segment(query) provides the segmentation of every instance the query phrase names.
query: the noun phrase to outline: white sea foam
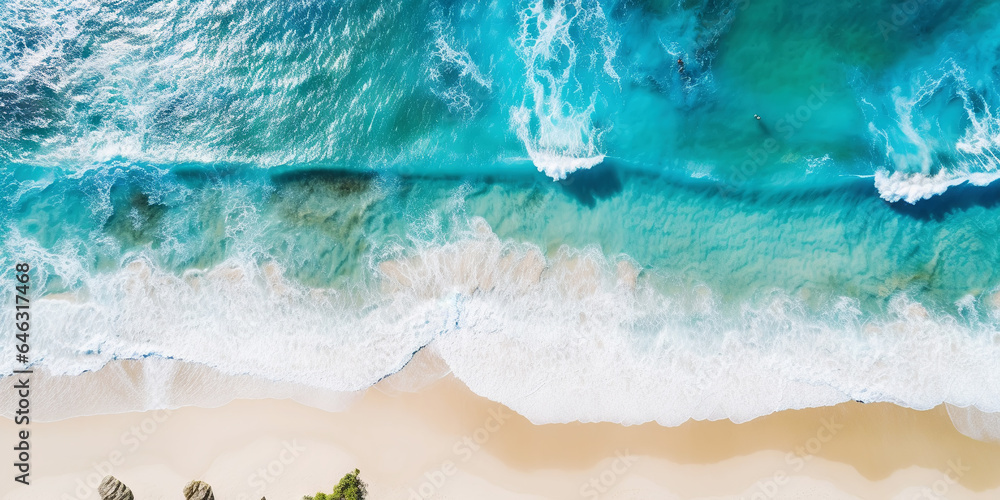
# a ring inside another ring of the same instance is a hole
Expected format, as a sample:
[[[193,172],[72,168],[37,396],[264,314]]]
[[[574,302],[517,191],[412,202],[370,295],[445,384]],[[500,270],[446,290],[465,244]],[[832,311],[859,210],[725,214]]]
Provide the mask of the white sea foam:
[[[665,425],[677,425],[690,418],[701,419],[728,418],[740,422],[783,409],[828,405],[851,399],[892,402],[925,410],[947,400],[976,400],[994,409],[1000,402],[981,380],[998,381],[996,334],[991,332],[985,339],[971,339],[952,321],[931,319],[921,307],[902,297],[894,301],[893,316],[882,323],[860,326],[850,324],[833,327],[800,315],[796,301],[781,297],[764,309],[743,309],[744,329],[694,330],[685,315],[673,310],[645,340],[630,327],[644,318],[630,299],[598,289],[578,307],[562,303],[564,309],[549,313],[560,319],[546,323],[547,335],[526,335],[524,331],[539,331],[532,320],[478,303],[468,305],[476,312],[462,311],[467,324],[480,326],[467,335],[442,337],[437,344],[453,371],[478,393],[505,403],[536,422],[560,422],[574,419],[632,424],[653,420]],[[718,337],[715,342],[698,342],[698,336]],[[677,307],[673,299],[665,307]]]
[[[960,174],[944,170],[933,175],[929,175],[921,173],[889,172],[883,169],[876,172],[874,179],[875,185],[882,198],[890,202],[904,201],[912,204],[944,193],[951,187],[967,183],[976,186],[985,186],[1000,178],[1000,172],[990,173],[983,172]]]
[[[911,204],[943,193],[952,187],[966,183],[977,186],[984,186],[1000,179],[1000,117],[994,116],[991,107],[966,79],[965,71],[953,61],[948,61],[937,76],[924,75],[916,80],[911,93],[905,94],[898,86],[893,92],[893,101],[900,137],[877,129],[873,123],[869,127],[876,135],[884,140],[887,158],[891,161],[891,169],[878,169],[875,178],[875,185],[883,199],[891,202],[904,201]],[[925,116],[921,113],[941,94],[961,101],[967,123],[963,134],[951,143],[941,130],[936,117]],[[952,160],[945,166],[936,159],[942,153],[952,156]]]
[[[533,163],[539,170],[555,180],[565,179],[567,175],[575,171],[583,169],[588,169],[601,163],[606,156],[600,155],[588,157],[576,157],[559,155],[541,151],[534,151],[529,149],[529,155]]]
[[[415,251],[401,251],[372,265],[370,281],[346,290],[308,288],[286,278],[277,264],[231,260],[207,270],[174,275],[136,255],[116,271],[85,275],[73,256],[27,250],[38,266],[61,265],[59,273],[77,277],[83,285],[70,293],[35,299],[35,354],[38,365],[55,374],[73,375],[96,369],[111,360],[153,356],[206,365],[233,381],[271,381],[262,395],[305,394],[304,386],[334,394],[358,391],[399,370],[419,348],[429,345],[474,392],[505,404],[536,422],[609,421],[631,424],[653,421],[675,426],[691,418],[744,421],[779,410],[834,404],[851,399],[886,401],[924,410],[944,402],[1000,412],[1000,335],[994,321],[963,322],[958,318],[968,299],[951,314],[933,313],[904,295],[895,296],[883,318],[864,318],[855,299],[841,298],[816,315],[797,299],[775,290],[756,302],[727,306],[705,285],[666,295],[643,278],[638,264],[623,256],[609,258],[596,249],[562,249],[548,257],[533,245],[503,241],[480,219],[472,232],[458,242],[426,245]],[[5,373],[13,370],[11,345],[0,348]],[[141,403],[151,407],[176,401],[164,394]],[[251,398],[255,389],[242,387],[233,394]]]
[[[958,431],[967,436],[980,441],[1000,443],[1000,413],[995,412],[991,413],[981,411],[974,406],[964,407],[958,407],[950,404],[946,405],[949,416]]]
[[[466,49],[456,39],[452,29],[443,22],[439,21],[430,26],[435,38],[434,44],[429,56],[431,60],[428,70],[428,78],[436,84],[433,88],[435,93],[443,100],[452,112],[471,114],[477,112],[481,104],[474,102],[474,98],[467,87],[475,86],[487,91],[492,89],[493,81],[488,73],[484,73],[474,61]],[[449,76],[453,81],[449,82]]]
[[[0,60],[0,74],[5,76],[4,83],[19,82],[36,74],[39,68],[49,62],[62,58],[65,54],[66,42],[79,35],[81,22],[98,11],[99,6],[90,1],[82,0],[68,1],[60,5],[54,5],[50,2],[34,0],[26,0],[17,2],[5,2],[0,8],[5,27],[9,26],[15,30],[0,30],[0,47],[8,56]]]
[[[428,342],[436,331],[430,324],[433,313],[422,314],[420,310],[433,304],[393,307],[390,303],[363,315],[350,306],[356,299],[345,292],[305,288],[285,279],[273,262],[260,265],[232,260],[205,271],[191,270],[177,277],[138,257],[111,274],[80,275],[70,256],[28,252],[37,270],[62,261],[67,276],[76,276],[82,284],[76,291],[34,300],[35,358],[55,375],[77,374],[97,369],[112,359],[135,359],[152,355],[210,365],[225,375],[244,375],[276,381],[302,382],[334,391],[356,391],[401,368],[418,348]],[[7,345],[2,352],[14,356]]]
[[[582,44],[571,35],[571,30],[578,30],[598,39],[603,61],[602,73],[615,82],[620,80],[612,63],[618,43],[609,33],[605,16],[599,4],[582,0],[557,0],[548,8],[543,0],[537,0],[520,12],[520,30],[517,40],[517,51],[525,66],[525,85],[526,95],[522,104],[510,108],[510,124],[538,170],[557,180],[576,170],[590,168],[604,160],[604,156],[599,150],[600,135],[605,131],[595,127],[592,120],[599,91],[597,84],[582,81],[578,76],[578,58],[584,57]]]

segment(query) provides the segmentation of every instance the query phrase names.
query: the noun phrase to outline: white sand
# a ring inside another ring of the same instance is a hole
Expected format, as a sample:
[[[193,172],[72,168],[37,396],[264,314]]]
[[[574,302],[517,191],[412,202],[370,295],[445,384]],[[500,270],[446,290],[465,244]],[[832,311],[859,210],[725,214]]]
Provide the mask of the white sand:
[[[434,360],[421,359],[401,373],[382,382],[343,412],[328,412],[287,400],[239,400],[214,409],[188,407],[173,411],[90,416],[32,425],[32,486],[15,485],[12,466],[0,484],[0,497],[6,500],[97,499],[93,486],[109,471],[131,487],[138,500],[180,499],[183,485],[194,478],[209,482],[219,500],[296,499],[319,490],[330,491],[340,476],[358,466],[374,499],[566,499],[777,498],[782,499],[867,498],[1000,498],[1000,444],[975,441],[955,431],[943,407],[923,413],[887,404],[843,404],[835,407],[783,412],[738,425],[730,422],[690,422],[674,429],[653,425],[577,424],[534,425],[502,406],[475,395],[452,376],[436,379]],[[0,419],[0,446],[11,451],[16,431],[12,420]],[[121,377],[122,368],[110,366],[90,379],[95,385],[104,373]],[[949,463],[961,466],[961,475],[949,471]],[[73,390],[102,392],[78,385]]]

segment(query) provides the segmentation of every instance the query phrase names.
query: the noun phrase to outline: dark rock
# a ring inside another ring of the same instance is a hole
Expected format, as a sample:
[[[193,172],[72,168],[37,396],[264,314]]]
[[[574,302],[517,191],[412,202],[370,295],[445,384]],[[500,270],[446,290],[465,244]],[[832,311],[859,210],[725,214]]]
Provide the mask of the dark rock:
[[[102,500],[134,500],[133,494],[130,489],[117,479],[114,477],[109,475],[104,478],[98,488],[98,492]]]
[[[214,496],[211,488],[208,484],[201,481],[192,481],[185,486],[183,492],[186,500],[214,500]]]

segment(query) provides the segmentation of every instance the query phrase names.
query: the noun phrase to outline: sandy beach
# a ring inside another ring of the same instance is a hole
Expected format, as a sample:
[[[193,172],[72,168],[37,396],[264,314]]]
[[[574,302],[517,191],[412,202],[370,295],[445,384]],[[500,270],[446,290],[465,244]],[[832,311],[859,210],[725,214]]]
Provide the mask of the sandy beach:
[[[745,423],[693,421],[672,429],[653,424],[628,427],[604,422],[536,425],[499,404],[477,396],[451,375],[441,374],[433,359],[422,361],[379,383],[337,413],[315,408],[285,399],[236,400],[215,408],[186,407],[175,410],[88,416],[32,425],[32,484],[26,488],[6,479],[0,488],[3,500],[98,499],[94,486],[109,472],[130,486],[139,500],[181,498],[182,485],[196,478],[210,483],[218,499],[299,499],[305,494],[330,490],[342,474],[359,467],[373,499],[555,499],[598,498],[624,500],[689,498],[736,499],[863,498],[1000,498],[1000,445],[977,441],[956,432],[944,407],[919,412],[889,404],[847,403],[832,407],[780,412]],[[2,447],[10,451],[16,431],[11,419],[0,419]],[[72,390],[81,391],[122,370],[111,365]]]
[[[0,0],[0,326],[0,500],[298,500],[337,489],[339,500],[1000,500],[1000,1],[596,0],[451,1],[447,0]]]

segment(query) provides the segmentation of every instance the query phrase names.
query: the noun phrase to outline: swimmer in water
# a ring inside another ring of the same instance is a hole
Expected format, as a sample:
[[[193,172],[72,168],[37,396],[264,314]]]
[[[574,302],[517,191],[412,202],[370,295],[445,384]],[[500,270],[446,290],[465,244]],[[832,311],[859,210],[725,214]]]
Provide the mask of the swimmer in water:
[[[759,115],[755,114],[754,113],[754,118],[759,121],[760,119],[761,121],[761,117]]]
[[[677,62],[679,69],[677,70],[681,73],[685,72],[684,71],[684,63],[682,59],[680,58],[678,58]]]

